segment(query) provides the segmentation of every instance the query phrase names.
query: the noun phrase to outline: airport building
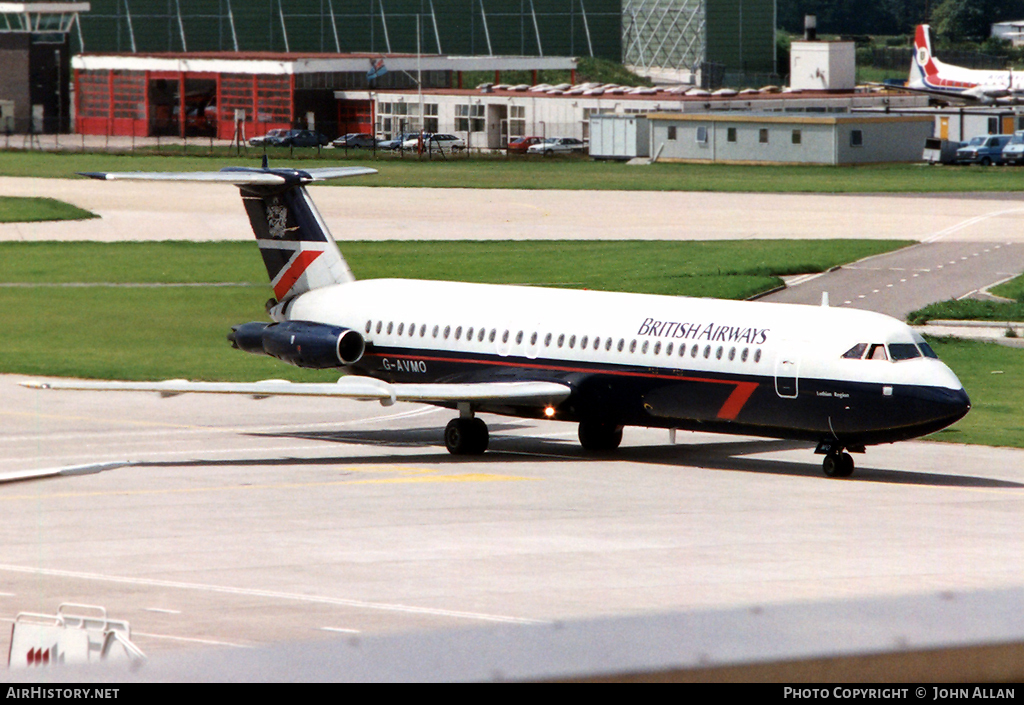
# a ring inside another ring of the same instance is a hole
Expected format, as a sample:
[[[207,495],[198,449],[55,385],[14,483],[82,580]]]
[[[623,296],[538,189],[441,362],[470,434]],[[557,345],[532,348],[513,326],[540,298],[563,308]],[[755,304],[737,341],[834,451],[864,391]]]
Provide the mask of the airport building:
[[[402,132],[419,131],[452,133],[464,139],[471,148],[500,149],[512,138],[526,136],[591,138],[590,120],[597,115],[633,115],[650,113],[734,115],[749,113],[809,115],[840,115],[871,108],[912,108],[927,105],[927,97],[919,94],[890,95],[873,92],[835,91],[722,91],[715,95],[697,90],[589,86],[585,84],[574,86],[511,86],[499,84],[481,89],[436,89],[420,92],[413,90],[343,90],[334,92],[339,104],[371,104],[375,116],[374,127],[378,136],[389,137]]]
[[[650,123],[650,153],[662,161],[746,163],[797,163],[839,165],[888,162],[920,161],[925,139],[932,136],[933,120],[926,116],[774,114],[770,113],[716,113],[685,115],[670,113],[652,113],[647,116]]]

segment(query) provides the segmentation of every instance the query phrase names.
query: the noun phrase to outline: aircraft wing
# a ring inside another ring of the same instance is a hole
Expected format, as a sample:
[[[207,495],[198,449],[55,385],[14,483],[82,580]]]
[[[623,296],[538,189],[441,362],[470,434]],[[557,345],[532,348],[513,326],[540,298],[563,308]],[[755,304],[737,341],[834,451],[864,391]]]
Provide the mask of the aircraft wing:
[[[294,383],[282,380],[267,380],[250,383],[194,382],[183,380],[172,380],[156,382],[134,382],[59,380],[42,382],[23,382],[22,386],[37,389],[96,391],[133,391],[156,392],[165,397],[188,393],[239,394],[260,398],[272,396],[305,396],[347,398],[361,400],[375,400],[386,406],[398,401],[413,402],[506,402],[517,405],[540,406],[559,403],[571,394],[570,386],[561,383],[540,381],[508,382],[393,384],[363,376],[344,376],[336,383]]]
[[[185,181],[232,184],[237,186],[254,185],[284,185],[288,180],[285,175],[269,170],[234,167],[215,172],[79,172],[79,174],[93,179],[115,181],[121,180],[144,181]],[[377,173],[376,169],[361,167],[324,167],[299,170],[300,175],[309,176],[302,181],[322,181],[339,178],[368,175]]]

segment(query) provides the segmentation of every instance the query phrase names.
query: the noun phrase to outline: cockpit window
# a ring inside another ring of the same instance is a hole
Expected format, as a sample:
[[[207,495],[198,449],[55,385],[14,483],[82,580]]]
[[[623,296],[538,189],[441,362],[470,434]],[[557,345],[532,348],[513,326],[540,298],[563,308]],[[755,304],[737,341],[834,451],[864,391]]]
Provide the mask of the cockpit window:
[[[842,358],[847,359],[858,359],[862,358],[864,353],[867,348],[867,343],[858,343],[842,355]]]
[[[901,361],[920,357],[922,355],[915,344],[911,343],[889,343],[889,351],[893,361]]]
[[[938,355],[934,351],[929,345],[929,344],[923,341],[919,341],[918,346],[925,357],[934,359],[938,359]]]
[[[887,360],[888,358],[883,344],[872,344],[870,348],[866,359],[873,360]]]

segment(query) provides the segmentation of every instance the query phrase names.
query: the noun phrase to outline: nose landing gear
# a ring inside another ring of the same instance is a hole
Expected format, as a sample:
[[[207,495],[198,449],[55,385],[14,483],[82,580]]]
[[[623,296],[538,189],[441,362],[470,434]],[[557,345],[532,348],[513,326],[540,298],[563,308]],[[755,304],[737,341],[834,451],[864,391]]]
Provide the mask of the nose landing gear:
[[[824,474],[829,477],[840,478],[848,477],[852,475],[855,467],[853,459],[848,452],[831,452],[826,455],[822,463]]]
[[[822,465],[825,476],[836,478],[843,478],[851,476],[855,470],[854,462],[849,453],[845,451],[843,446],[839,445],[834,441],[820,441],[814,453],[825,455]],[[857,452],[864,452],[864,446],[848,446],[847,449]]]

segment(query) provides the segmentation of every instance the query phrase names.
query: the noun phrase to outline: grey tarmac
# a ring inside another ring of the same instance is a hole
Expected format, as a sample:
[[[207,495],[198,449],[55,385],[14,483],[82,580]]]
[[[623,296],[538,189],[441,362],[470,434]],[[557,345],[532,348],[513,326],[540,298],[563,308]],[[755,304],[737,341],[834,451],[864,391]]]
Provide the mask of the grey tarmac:
[[[868,448],[851,480],[825,479],[812,447],[794,442],[681,433],[672,447],[665,431],[627,429],[623,447],[614,455],[591,457],[580,451],[574,425],[489,417],[493,449],[478,459],[453,459],[442,445],[442,429],[453,412],[419,406],[339,401],[84,393],[27,390],[17,384],[22,377],[2,376],[0,385],[5,433],[0,439],[0,472],[125,459],[135,464],[96,474],[0,485],[0,615],[10,621],[18,611],[53,612],[61,601],[103,605],[112,618],[130,620],[135,641],[147,652],[245,647],[363,635],[494,625],[547,623],[566,619],[1017,587],[1023,586],[1024,451],[922,442]]]
[[[1024,198],[1005,200],[974,194],[955,199],[943,195],[923,196],[612,191],[543,190],[441,189],[335,186],[316,186],[312,197],[337,240],[562,239],[683,239],[688,240],[790,238],[832,239],[853,238],[953,241],[1019,242],[1024,241]],[[0,193],[12,196],[50,196],[100,214],[101,219],[76,222],[0,224],[0,240],[211,240],[251,238],[251,231],[236,189],[232,186],[173,183],[104,182],[82,179],[41,179],[0,177]],[[375,179],[386,185],[387,168],[384,164]]]

